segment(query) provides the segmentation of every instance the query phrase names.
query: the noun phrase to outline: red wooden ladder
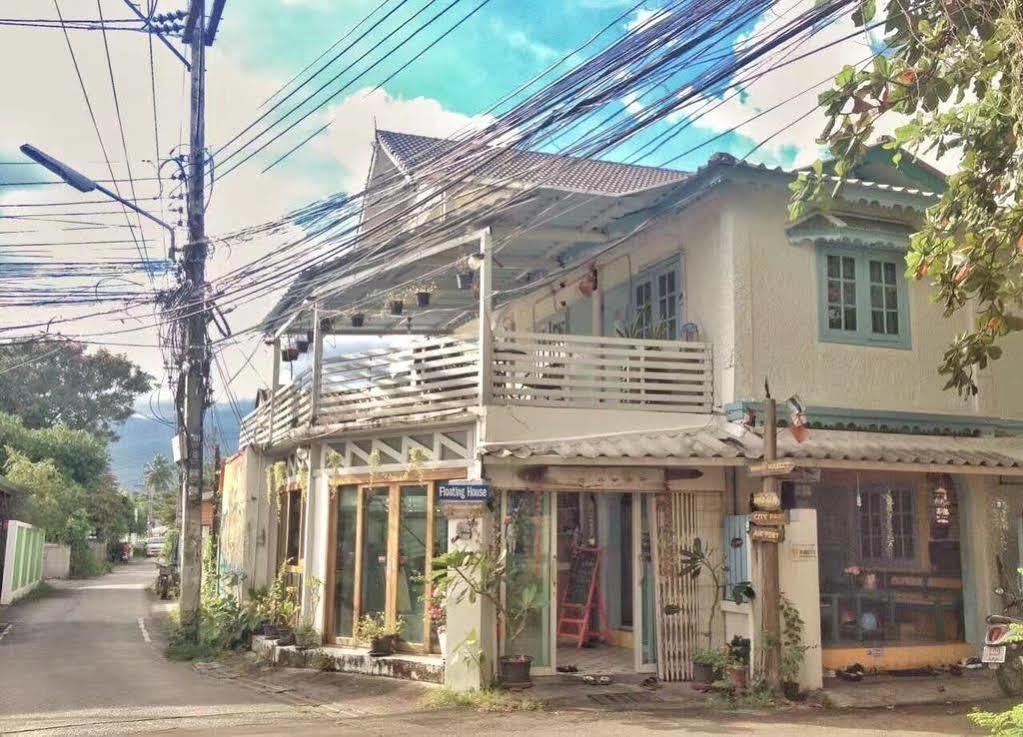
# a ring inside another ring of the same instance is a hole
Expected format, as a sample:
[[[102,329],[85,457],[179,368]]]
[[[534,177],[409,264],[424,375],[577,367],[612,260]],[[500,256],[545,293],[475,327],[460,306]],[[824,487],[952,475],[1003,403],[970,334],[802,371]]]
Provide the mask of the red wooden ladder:
[[[610,641],[606,627],[607,619],[606,611],[599,581],[601,548],[587,549],[596,554],[596,562],[593,568],[589,586],[587,600],[585,604],[567,602],[567,597],[572,588],[571,582],[566,586],[560,602],[557,635],[559,640],[566,639],[574,641],[579,649],[592,638],[596,637],[606,642]],[[594,607],[599,618],[600,628],[593,627]]]

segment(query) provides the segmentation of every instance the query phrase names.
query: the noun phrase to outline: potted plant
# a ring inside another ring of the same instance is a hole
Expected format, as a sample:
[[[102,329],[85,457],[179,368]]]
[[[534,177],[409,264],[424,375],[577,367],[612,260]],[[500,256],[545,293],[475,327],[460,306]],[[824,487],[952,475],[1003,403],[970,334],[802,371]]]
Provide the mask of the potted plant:
[[[299,353],[297,348],[290,347],[286,347],[281,349],[281,357],[284,362],[292,362],[297,360]]]
[[[304,338],[300,338],[296,340],[296,347],[299,354],[303,354],[307,352],[310,342]]]
[[[800,692],[799,675],[804,660],[805,652],[811,647],[803,642],[805,624],[798,610],[788,598],[783,595],[780,600],[780,611],[782,628],[781,637],[781,653],[780,672],[782,680],[782,692],[789,701],[798,699]]]
[[[499,682],[506,687],[525,687],[531,685],[531,673],[532,655],[520,652],[511,652],[533,615],[547,606],[544,588],[538,574],[517,556],[510,554],[508,540],[512,538],[520,508],[506,518],[504,524],[504,534],[478,550],[453,549],[433,560],[432,579],[433,591],[445,602],[457,603],[466,599],[473,601],[484,598],[494,607],[498,621],[498,631],[505,654],[499,658]],[[467,653],[466,660],[481,662],[481,653]],[[466,641],[456,646],[456,650],[464,648],[470,644]]]
[[[473,286],[474,280],[474,271],[465,263],[460,262],[456,267],[456,282],[458,290],[468,290]]]
[[[394,654],[400,631],[404,624],[403,618],[399,616],[393,625],[387,625],[385,614],[381,612],[375,615],[364,615],[358,621],[356,627],[356,638],[361,642],[369,646],[369,656],[378,657]]]
[[[446,657],[447,649],[446,609],[444,598],[435,591],[431,595],[427,612],[430,618],[433,629],[437,636],[440,654]]]
[[[359,328],[363,327],[365,317],[363,313],[355,313],[350,316],[351,326],[354,328]]]
[[[713,648],[703,648],[696,651],[692,656],[693,664],[693,680],[698,683],[712,683],[721,678],[727,662],[727,656],[722,650]]]
[[[730,684],[736,691],[744,691],[748,685],[749,670],[751,651],[751,643],[749,639],[737,635],[728,643],[725,670]]]
[[[314,649],[322,644],[320,635],[311,624],[307,623],[300,626],[294,633],[296,647],[300,650]]]
[[[269,587],[251,591],[250,598],[257,620],[262,623],[262,631],[265,636],[277,640],[279,645],[288,645],[295,641],[292,629],[297,618],[299,608],[296,602],[296,591],[287,582],[289,559],[283,561],[273,582]]]
[[[403,313],[404,302],[400,299],[393,299],[388,302],[390,314],[397,316]]]
[[[728,657],[723,648],[713,648],[713,633],[714,623],[719,611],[722,587],[721,580],[726,568],[723,562],[719,562],[712,548],[704,547],[700,538],[695,538],[691,546],[682,548],[679,572],[682,577],[688,578],[695,583],[704,571],[709,576],[714,594],[708,614],[707,627],[703,634],[706,639],[706,647],[696,653],[693,658],[694,666],[700,664],[696,657],[702,655],[703,666],[712,666],[714,677],[710,677],[703,667],[699,671],[708,683],[720,678],[724,671]],[[664,607],[664,614],[676,614],[682,610],[678,604],[669,604]],[[697,669],[694,667],[694,678],[700,680],[695,674]]]

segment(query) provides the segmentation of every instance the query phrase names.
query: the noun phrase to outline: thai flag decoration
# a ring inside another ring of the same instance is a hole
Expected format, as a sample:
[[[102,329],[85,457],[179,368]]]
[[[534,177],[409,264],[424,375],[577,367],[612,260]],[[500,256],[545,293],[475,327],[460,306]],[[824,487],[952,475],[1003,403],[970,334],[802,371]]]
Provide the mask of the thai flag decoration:
[[[798,395],[793,395],[786,401],[790,412],[789,430],[797,443],[803,443],[809,438],[810,434],[807,424],[808,424],[803,403]]]

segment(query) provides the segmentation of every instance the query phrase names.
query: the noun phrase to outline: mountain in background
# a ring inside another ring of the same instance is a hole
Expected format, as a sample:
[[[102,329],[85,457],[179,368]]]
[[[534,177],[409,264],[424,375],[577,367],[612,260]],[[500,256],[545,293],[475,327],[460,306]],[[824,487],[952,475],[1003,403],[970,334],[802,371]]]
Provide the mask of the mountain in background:
[[[172,440],[176,432],[174,424],[175,413],[172,403],[168,402],[153,405],[151,410],[148,401],[143,405],[139,405],[137,414],[132,416],[116,429],[119,439],[111,444],[111,468],[121,487],[127,490],[141,489],[142,485],[143,466],[159,452],[172,459]],[[222,456],[233,454],[237,448],[239,428],[239,420],[231,404],[216,404],[207,411],[204,433],[208,448],[211,442],[219,442]],[[238,410],[243,416],[252,410],[254,402],[240,400]]]

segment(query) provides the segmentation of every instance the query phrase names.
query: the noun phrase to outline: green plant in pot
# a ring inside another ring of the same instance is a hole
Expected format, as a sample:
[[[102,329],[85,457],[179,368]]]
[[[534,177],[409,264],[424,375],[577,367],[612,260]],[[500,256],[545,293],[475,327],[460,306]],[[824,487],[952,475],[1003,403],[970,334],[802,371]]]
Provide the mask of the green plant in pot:
[[[369,647],[369,656],[379,657],[393,654],[396,650],[400,632],[404,624],[404,619],[398,616],[393,624],[386,623],[386,615],[382,612],[374,615],[367,614],[362,616],[356,624],[355,630],[356,638]]]
[[[698,683],[711,683],[721,678],[729,658],[723,650],[714,648],[703,648],[696,651],[692,657],[694,667],[693,672],[693,680]]]
[[[704,547],[700,538],[695,538],[691,546],[682,548],[679,569],[679,575],[696,583],[704,572],[710,579],[713,595],[709,611],[706,630],[702,633],[706,639],[706,647],[696,652],[693,657],[694,671],[694,680],[708,684],[723,676],[728,659],[728,655],[724,648],[713,648],[713,628],[720,609],[720,594],[722,590],[722,577],[726,569],[724,563],[719,561],[712,548]],[[669,604],[664,607],[664,614],[669,615],[676,614],[682,610],[679,604]]]
[[[479,550],[454,549],[434,559],[432,577],[433,591],[448,605],[468,601],[473,603],[481,599],[491,603],[497,615],[501,649],[505,654],[499,658],[499,681],[504,686],[523,686],[531,684],[530,674],[533,657],[526,652],[514,652],[533,615],[547,608],[546,591],[539,573],[509,550],[520,509],[506,517],[503,534]]]
[[[803,643],[805,624],[798,610],[788,598],[782,596],[780,600],[780,612],[782,629],[781,636],[781,655],[780,670],[783,694],[790,700],[798,699],[800,692],[799,675],[804,661],[805,653],[812,647]]]
[[[287,583],[289,559],[283,561],[274,580],[270,586],[250,591],[250,601],[257,619],[261,623],[263,635],[278,640],[278,644],[290,644],[293,640],[292,630],[297,620],[299,609],[297,601],[297,592]]]
[[[751,639],[735,635],[727,646],[725,670],[730,685],[737,691],[743,691],[748,687],[749,677],[749,669],[751,657]]]

